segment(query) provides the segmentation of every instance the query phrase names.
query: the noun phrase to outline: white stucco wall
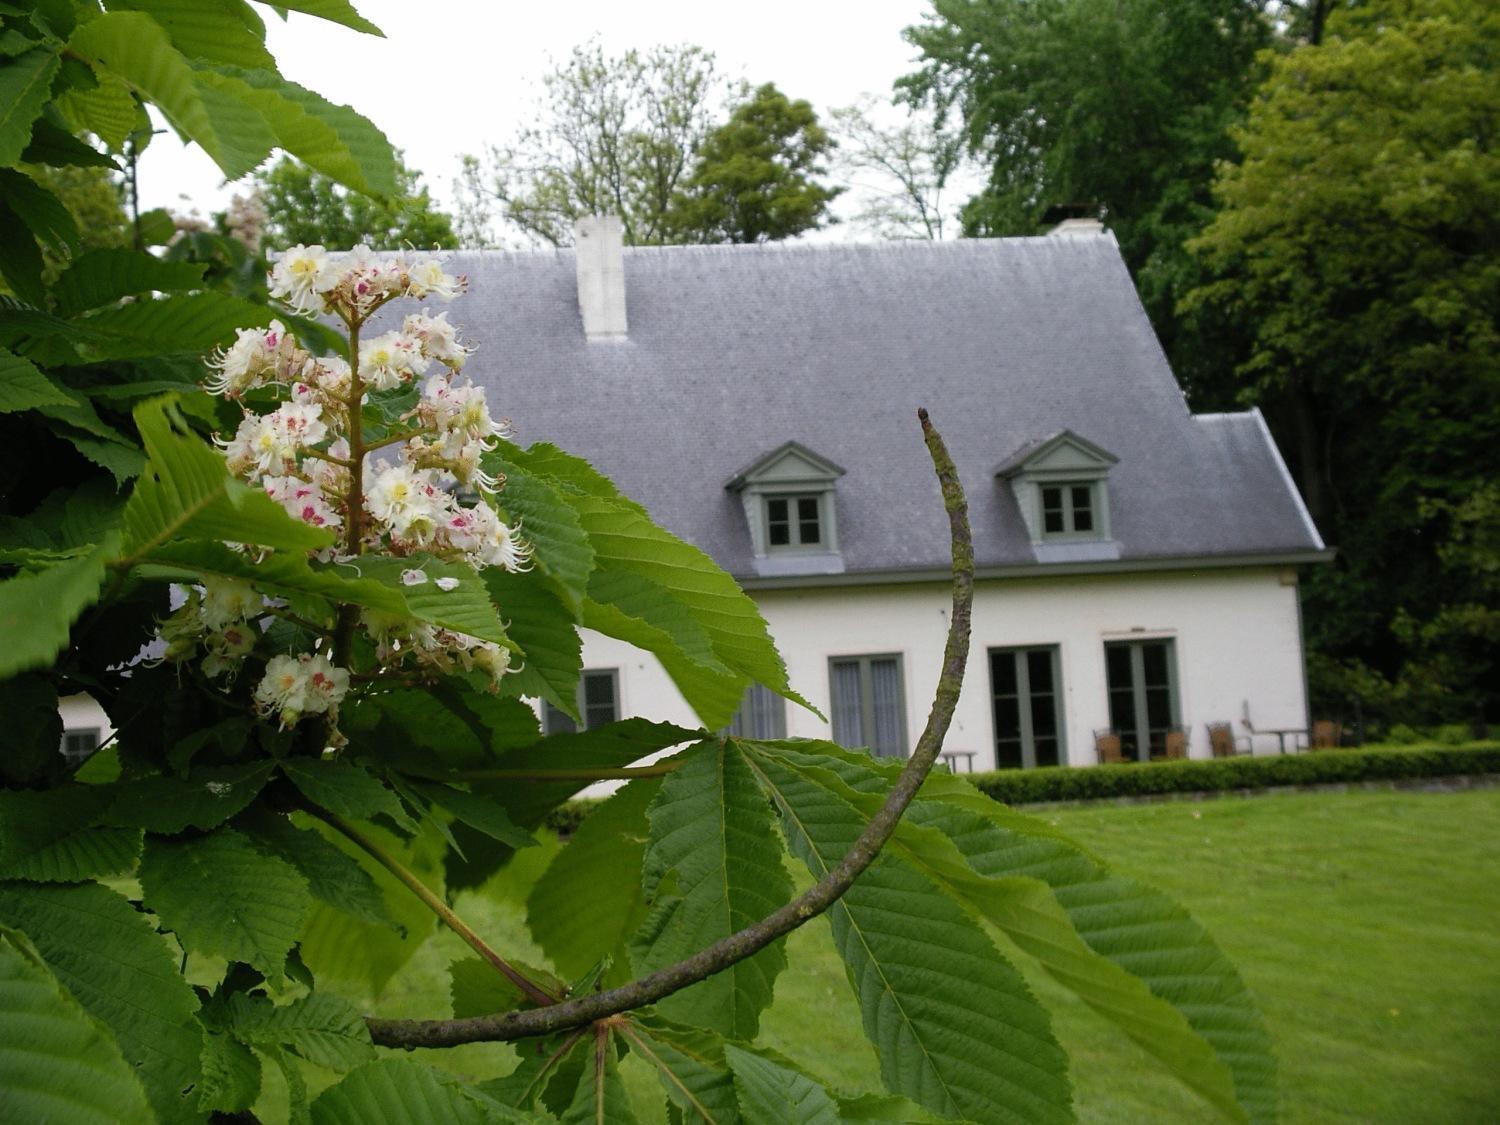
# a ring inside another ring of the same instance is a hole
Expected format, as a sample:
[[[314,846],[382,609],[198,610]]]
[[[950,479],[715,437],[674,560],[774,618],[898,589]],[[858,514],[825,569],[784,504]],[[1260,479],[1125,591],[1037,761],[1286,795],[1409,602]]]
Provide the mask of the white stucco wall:
[[[975,752],[974,769],[990,769],[995,763],[987,649],[998,647],[1058,645],[1066,727],[1065,757],[1071,765],[1095,764],[1093,730],[1110,726],[1103,645],[1114,640],[1170,638],[1174,641],[1180,718],[1190,731],[1190,757],[1209,758],[1206,722],[1233,721],[1237,731],[1246,706],[1257,728],[1305,727],[1307,722],[1297,591],[1291,570],[1269,568],[1042,579],[982,581],[976,585],[970,665],[945,748]],[[787,664],[791,685],[827,714],[830,706],[829,657],[902,653],[909,747],[916,742],[932,697],[946,633],[949,593],[946,585],[910,585],[757,591],[754,595]],[[584,667],[618,669],[622,714],[695,725],[698,721],[654,659],[622,642],[586,633]],[[788,705],[788,735],[830,738],[830,727],[808,711]],[[1255,737],[1255,753],[1277,753],[1275,736]]]

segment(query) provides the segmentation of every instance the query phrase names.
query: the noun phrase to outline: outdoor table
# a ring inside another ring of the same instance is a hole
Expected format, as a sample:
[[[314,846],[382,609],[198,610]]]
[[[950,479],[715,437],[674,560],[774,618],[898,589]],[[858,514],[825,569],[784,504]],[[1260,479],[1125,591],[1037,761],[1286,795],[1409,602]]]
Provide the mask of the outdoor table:
[[[960,772],[956,761],[961,758],[965,760],[965,768],[963,772],[973,772],[973,762],[977,752],[971,751],[950,751],[941,753],[940,757],[949,767],[951,772],[955,773]]]
[[[1305,737],[1307,733],[1306,728],[1257,728],[1252,733],[1259,734],[1275,734],[1278,738],[1279,753],[1286,754],[1285,739],[1286,735],[1301,735]],[[1294,749],[1297,749],[1294,742]]]

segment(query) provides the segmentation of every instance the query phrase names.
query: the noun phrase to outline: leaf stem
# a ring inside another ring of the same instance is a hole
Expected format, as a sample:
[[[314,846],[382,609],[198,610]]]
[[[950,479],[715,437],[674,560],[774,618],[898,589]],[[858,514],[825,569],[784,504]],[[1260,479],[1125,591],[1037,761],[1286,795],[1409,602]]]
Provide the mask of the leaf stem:
[[[307,802],[303,808],[335,829],[382,865],[425,904],[470,947],[535,1003],[546,1006],[556,1004],[559,998],[518,971],[486,943],[437,895],[411,871],[362,832],[338,815]]]
[[[406,441],[413,437],[437,432],[431,427],[416,427],[390,434],[380,440],[369,443],[364,446],[365,453],[369,453],[387,446]]]
[[[953,563],[952,608],[940,677],[925,729],[887,798],[845,856],[809,890],[765,918],[675,964],[614,989],[580,996],[547,1007],[462,1019],[436,1020],[392,1020],[366,1017],[375,1044],[396,1047],[443,1047],[478,1041],[510,1041],[573,1028],[650,1003],[715,974],[752,955],[834,905],[878,855],[929,772],[941,748],[959,695],[968,654],[973,587],[973,549],[964,493],[951,457],[924,409],[917,412],[938,478],[949,519]]]

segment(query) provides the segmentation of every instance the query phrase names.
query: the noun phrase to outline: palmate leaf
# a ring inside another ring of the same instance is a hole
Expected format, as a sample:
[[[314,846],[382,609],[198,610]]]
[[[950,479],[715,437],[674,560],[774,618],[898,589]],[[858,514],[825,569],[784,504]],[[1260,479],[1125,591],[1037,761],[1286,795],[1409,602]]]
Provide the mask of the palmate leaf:
[[[151,922],[123,896],[97,884],[45,887],[13,883],[0,886],[0,921],[25,930],[60,981],[85,1009],[111,1029],[126,1060],[135,1068],[157,1119],[165,1125],[201,1121],[193,1090],[202,1049],[202,1029],[195,1016],[199,1002],[181,974],[171,946],[156,932]]]
[[[54,383],[31,362],[6,350],[0,349],[0,413],[8,413],[49,405],[63,405],[72,402],[72,396]]]
[[[740,1119],[739,1105],[721,1036],[706,1029],[681,1025],[666,1019],[653,1010],[643,1010],[633,1014],[623,1033],[631,1047],[656,1069],[661,1083],[674,1107],[686,1122],[705,1122],[714,1125],[735,1125]]]
[[[46,165],[54,167],[105,167],[117,172],[121,170],[116,162],[91,144],[77,138],[70,132],[42,116],[34,121],[31,139],[21,156],[22,163]]]
[[[976,814],[930,801],[918,801],[902,820],[886,849],[901,856],[984,920],[995,925],[1061,983],[1122,1030],[1231,1120],[1243,1120],[1231,1072],[1206,1041],[1194,1032],[1182,1012],[1152,994],[1144,982],[1087,946],[1045,882],[1027,876],[978,873],[968,862],[968,854],[1004,854],[1007,841],[999,830]],[[841,775],[856,774],[860,766],[854,755],[822,755],[766,746],[761,752],[773,754],[814,784],[823,786],[869,817],[879,809],[884,796],[865,780],[880,777],[873,768],[864,771],[865,791],[855,790]],[[839,770],[828,768],[830,760],[839,760]]]
[[[456,1077],[406,1059],[384,1059],[361,1067],[321,1093],[311,1105],[312,1125],[494,1125],[498,1123],[537,1123],[550,1120],[502,1105],[474,1088],[462,1085]]]
[[[307,881],[310,893],[316,898],[365,922],[394,927],[395,923],[387,915],[384,898],[368,872],[353,858],[332,844],[317,831],[298,827],[287,817],[268,812],[256,812],[236,820],[235,827],[247,833],[261,848],[291,863]]]
[[[528,923],[532,934],[559,972],[570,978],[580,976],[607,954],[612,960],[610,980],[624,980],[628,963],[626,942],[642,920],[646,908],[641,896],[642,863],[648,831],[646,808],[661,786],[660,778],[634,779],[590,814],[532,890],[527,902]]]
[[[110,10],[132,10],[146,12],[166,30],[174,47],[187,57],[242,66],[274,68],[276,62],[264,46],[264,25],[242,0],[111,0]]]
[[[272,67],[268,69],[245,69],[223,66],[197,74],[200,91],[213,93],[255,112],[277,145],[316,170],[357,191],[388,195],[397,192],[394,155],[389,142],[380,130],[348,106],[333,104],[314,92],[282,78]]]
[[[326,991],[305,995],[279,1007],[266,998],[237,993],[230,997],[227,1027],[241,1041],[256,1047],[286,1047],[313,1064],[339,1072],[347,1072],[375,1058],[375,1049],[360,1012],[346,1000]]]
[[[70,49],[98,69],[119,78],[143,98],[153,103],[182,136],[200,145],[231,180],[251,171],[269,153],[269,144],[263,147],[252,138],[247,145],[212,114],[203,97],[188,60],[174,47],[166,30],[146,13],[110,11],[79,26],[70,39]]]
[[[594,551],[576,513],[554,485],[507,460],[493,456],[486,460],[486,471],[503,473],[507,480],[496,501],[509,523],[520,528],[523,538],[532,544],[534,567],[554,582],[569,607],[576,612],[580,607],[594,564]]]
[[[107,823],[125,827],[138,827],[159,834],[177,834],[188,828],[208,829],[216,827],[240,812],[253,800],[270,778],[274,765],[272,761],[264,759],[250,763],[194,769],[190,778],[160,776],[122,781],[111,787],[113,801],[103,819]]]
[[[285,961],[312,902],[305,879],[288,862],[259,851],[246,836],[232,829],[224,828],[194,839],[148,835],[139,871],[144,900],[187,949],[249,963],[277,987],[284,978]]]
[[[136,408],[133,415],[149,456],[148,466],[125,508],[126,550],[139,559],[173,538],[201,537],[296,550],[317,550],[332,544],[331,535],[292,518],[262,491],[247,486],[229,476],[223,458],[187,428],[170,397],[147,401]]]
[[[59,65],[57,47],[39,47],[8,61],[0,71],[0,167],[7,167],[16,163],[32,134],[32,126],[49,100],[52,82]]]
[[[396,794],[372,773],[356,764],[341,758],[336,760],[288,758],[282,762],[282,770],[310,802],[342,817],[360,821],[382,814],[406,831],[415,832],[417,828]]]
[[[588,1045],[588,1064],[584,1068],[572,1100],[559,1118],[560,1125],[638,1125],[639,1121],[619,1073],[612,1036],[601,1027]]]
[[[826,1089],[796,1069],[730,1043],[725,1045],[726,1060],[732,1069],[742,1121],[747,1125],[843,1125],[838,1105]]]
[[[150,1117],[143,1090],[108,1032],[88,1015],[60,985],[40,958],[20,936],[0,930],[0,1117],[10,1121],[64,1121],[81,1125],[107,1125],[124,1120],[147,1121]]]
[[[794,887],[782,863],[783,852],[771,807],[762,799],[756,779],[735,744],[713,739],[684,752],[682,764],[663,779],[661,789],[649,808],[650,841],[644,856],[645,894],[653,900],[665,877],[675,884],[675,894],[661,896],[631,950],[638,973],[651,972],[683,958],[761,919],[791,898]],[[786,964],[784,943],[778,942],[709,979],[660,1001],[657,1008],[666,1016],[684,1023],[711,1028],[733,1038],[749,1040],[757,1033],[760,1014],[770,1003],[776,977]]]
[[[519,696],[542,697],[577,720],[575,690],[582,669],[581,642],[574,613],[555,589],[538,580],[535,574],[512,574],[494,566],[483,572],[485,584],[504,622],[507,634],[520,650],[521,658],[502,682],[502,690]]]
[[[95,71],[97,85],[91,88],[76,86],[62,93],[57,100],[59,108],[78,131],[92,133],[97,136],[112,150],[121,151],[129,134],[144,122],[148,121],[125,82],[113,74]]]
[[[189,290],[202,285],[204,264],[166,261],[149,254],[124,248],[102,248],[89,251],[74,260],[53,285],[52,294],[58,314],[67,317],[112,303],[122,298],[155,292]]]
[[[1072,1120],[1066,1058],[1052,1035],[1048,1018],[1021,978],[957,904],[914,867],[896,855],[883,852],[828,913],[836,942],[861,1008],[867,1035],[876,1048],[885,1085],[939,1114],[988,1122],[1061,1122]],[[851,804],[750,743],[740,743],[763,787],[781,809],[783,828],[793,851],[818,879],[847,853],[862,830],[866,819]]]
[[[7,641],[0,649],[0,679],[49,664],[68,643],[71,626],[83,611],[97,600],[108,573],[108,565],[118,554],[121,536],[111,533],[97,548],[87,554],[38,571],[0,581],[0,633]]]
[[[90,348],[101,360],[156,356],[166,352],[205,352],[233,338],[237,329],[268,325],[274,311],[243,299],[218,292],[200,292],[145,299],[92,312],[78,321],[92,333]]]
[[[253,1050],[227,1034],[207,1031],[204,1036],[200,1078],[196,1090],[199,1108],[206,1112],[241,1113],[249,1110],[259,1095],[261,1087],[261,1063]]]
[[[103,787],[70,784],[42,790],[0,790],[0,879],[22,879],[40,883],[74,882],[128,871],[141,851],[140,828],[99,827],[98,822],[111,802],[111,794]]]

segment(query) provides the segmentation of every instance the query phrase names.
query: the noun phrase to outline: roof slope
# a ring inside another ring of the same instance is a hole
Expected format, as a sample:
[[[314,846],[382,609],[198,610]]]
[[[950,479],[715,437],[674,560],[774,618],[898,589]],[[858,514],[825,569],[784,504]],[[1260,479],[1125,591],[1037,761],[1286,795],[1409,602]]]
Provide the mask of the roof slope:
[[[465,370],[488,391],[493,410],[513,418],[521,442],[550,441],[593,462],[672,531],[703,548],[739,577],[755,574],[744,509],[724,485],[734,471],[795,440],[846,468],[835,489],[846,573],[947,567],[946,517],[914,415],[925,405],[952,450],[970,500],[978,566],[1034,565],[1031,544],[1010,489],[993,477],[995,466],[1017,449],[1068,428],[1119,457],[1109,474],[1112,530],[1122,562],[1173,557],[1301,552],[1322,548],[1257,414],[1192,417],[1150,327],[1112,236],[861,245],[629,248],[625,251],[628,339],[586,341],[581,325],[572,251],[454,253],[447,268],[470,275],[470,293],[453,304],[451,318],[480,349]]]

